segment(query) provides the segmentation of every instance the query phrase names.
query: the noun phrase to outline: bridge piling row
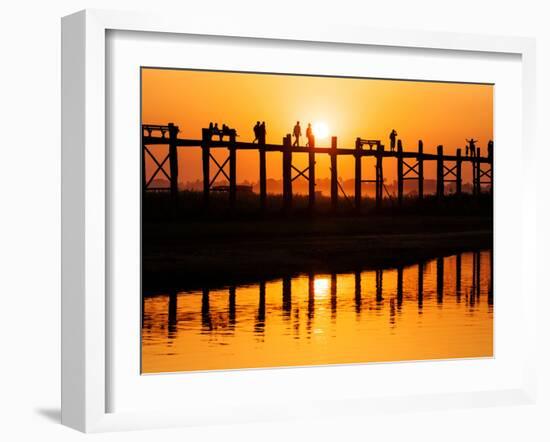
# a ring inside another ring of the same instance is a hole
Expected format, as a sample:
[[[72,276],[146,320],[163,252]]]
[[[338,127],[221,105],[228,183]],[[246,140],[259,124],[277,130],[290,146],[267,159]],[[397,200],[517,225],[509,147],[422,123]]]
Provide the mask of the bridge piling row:
[[[228,181],[228,186],[216,186],[215,191],[221,187],[228,191],[230,209],[235,210],[238,190],[237,179],[237,164],[238,150],[257,150],[259,154],[259,193],[260,211],[265,212],[267,204],[267,152],[282,152],[283,210],[289,212],[293,207],[292,181],[302,177],[308,181],[308,208],[312,213],[316,206],[315,177],[316,154],[328,154],[330,159],[330,201],[332,211],[338,211],[339,191],[344,192],[338,181],[338,158],[341,154],[354,156],[354,199],[350,200],[358,214],[362,208],[362,183],[375,183],[375,204],[380,210],[384,197],[384,191],[389,194],[385,186],[383,165],[385,157],[396,158],[397,168],[397,205],[403,206],[406,180],[417,181],[418,200],[424,199],[424,161],[436,161],[436,196],[441,199],[445,193],[445,182],[452,182],[455,186],[454,193],[459,194],[463,193],[462,168],[464,160],[472,164],[472,193],[480,196],[482,185],[488,185],[491,192],[493,188],[493,143],[489,141],[487,158],[481,158],[481,149],[477,148],[474,154],[463,156],[461,149],[457,148],[455,156],[444,155],[442,144],[437,147],[436,154],[425,154],[423,142],[419,139],[417,152],[405,152],[400,139],[397,144],[397,150],[385,151],[379,140],[368,140],[356,139],[355,148],[338,148],[337,137],[332,137],[330,147],[317,147],[312,136],[307,147],[293,146],[290,133],[283,138],[281,145],[266,144],[265,139],[259,139],[257,144],[237,141],[236,130],[228,129],[219,134],[220,140],[213,140],[212,128],[203,128],[201,140],[186,140],[178,138],[179,128],[170,122],[167,126],[142,125],[142,190],[168,190],[175,201],[178,194],[178,148],[199,146],[202,150],[203,198],[205,210],[209,207],[210,194],[217,178],[221,175]],[[375,179],[364,179],[362,161],[365,156],[375,158]],[[158,160],[148,148],[149,145],[164,145],[168,145],[168,154],[162,161]],[[299,153],[308,153],[308,165],[302,171],[293,165],[293,156]],[[159,173],[168,178],[169,188],[151,188],[151,183]],[[146,169],[146,155],[151,156],[157,168],[147,182]],[[226,160],[220,163],[211,153],[217,148],[225,148],[229,152]],[[211,169],[215,165],[215,174],[211,177]],[[169,173],[164,167],[168,162]],[[159,131],[162,136],[155,136]],[[293,177],[294,170],[297,174]]]

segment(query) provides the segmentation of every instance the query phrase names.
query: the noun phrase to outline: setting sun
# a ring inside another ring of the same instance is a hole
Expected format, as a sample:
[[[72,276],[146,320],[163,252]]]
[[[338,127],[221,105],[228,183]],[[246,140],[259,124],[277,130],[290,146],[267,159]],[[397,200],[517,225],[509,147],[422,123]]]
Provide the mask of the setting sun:
[[[315,122],[312,127],[314,136],[318,139],[324,139],[328,137],[329,133],[329,129],[326,123],[322,122]]]

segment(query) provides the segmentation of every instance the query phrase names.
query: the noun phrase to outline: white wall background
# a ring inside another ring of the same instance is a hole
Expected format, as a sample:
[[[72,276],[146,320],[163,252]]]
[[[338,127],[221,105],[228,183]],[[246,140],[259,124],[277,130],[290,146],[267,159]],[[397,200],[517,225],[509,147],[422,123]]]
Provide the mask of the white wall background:
[[[365,24],[377,27],[434,30],[509,35],[536,36],[538,46],[538,130],[541,155],[534,185],[545,197],[549,186],[544,161],[550,160],[545,130],[550,117],[550,14],[544,7],[546,2],[529,0],[511,2],[470,0],[447,2],[436,0],[333,1],[261,0],[254,2],[235,0],[170,1],[166,0],[64,0],[44,1],[21,0],[4,4],[0,17],[0,288],[0,439],[5,441],[34,440],[72,441],[92,437],[96,440],[150,440],[154,438],[174,438],[192,440],[343,440],[347,439],[449,441],[496,440],[549,440],[550,384],[546,378],[550,372],[549,346],[550,330],[545,314],[550,304],[544,297],[540,302],[541,398],[538,406],[533,406],[372,416],[360,421],[344,419],[320,422],[294,422],[151,432],[138,432],[85,436],[59,425],[60,289],[60,17],[83,8],[101,8],[162,11],[181,15],[183,24],[197,14],[225,16],[245,15],[254,20],[331,23]],[[541,227],[549,224],[549,211],[539,204],[539,232],[541,243],[548,244],[548,235]],[[545,271],[546,254],[539,252],[539,275]]]

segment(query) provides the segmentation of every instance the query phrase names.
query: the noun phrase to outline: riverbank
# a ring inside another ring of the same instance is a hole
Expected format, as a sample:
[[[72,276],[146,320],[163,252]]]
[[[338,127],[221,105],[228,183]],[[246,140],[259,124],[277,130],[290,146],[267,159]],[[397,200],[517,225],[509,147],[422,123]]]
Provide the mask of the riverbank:
[[[383,217],[351,217],[303,218],[245,221],[220,220],[180,223],[147,223],[143,225],[143,286],[145,294],[172,289],[189,289],[203,286],[214,287],[251,282],[308,272],[342,272],[373,268],[384,268],[411,264],[441,256],[492,247],[492,217],[421,217],[417,216]]]

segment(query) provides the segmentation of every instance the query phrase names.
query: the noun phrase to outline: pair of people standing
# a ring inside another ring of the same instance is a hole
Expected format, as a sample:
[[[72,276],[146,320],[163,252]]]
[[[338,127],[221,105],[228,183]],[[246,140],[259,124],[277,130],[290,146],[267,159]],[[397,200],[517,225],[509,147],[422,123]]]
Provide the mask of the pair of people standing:
[[[256,142],[260,144],[265,144],[266,136],[266,127],[265,122],[264,120],[261,124],[258,120],[257,122],[253,129],[255,138],[254,137],[253,143]]]
[[[294,125],[293,133],[295,140],[293,144],[293,147],[300,147],[300,138],[302,134],[301,129],[300,123],[301,122],[297,121],[295,127]],[[307,142],[306,147],[314,147],[314,137],[313,130],[310,122],[306,130],[306,137],[308,141]]]

